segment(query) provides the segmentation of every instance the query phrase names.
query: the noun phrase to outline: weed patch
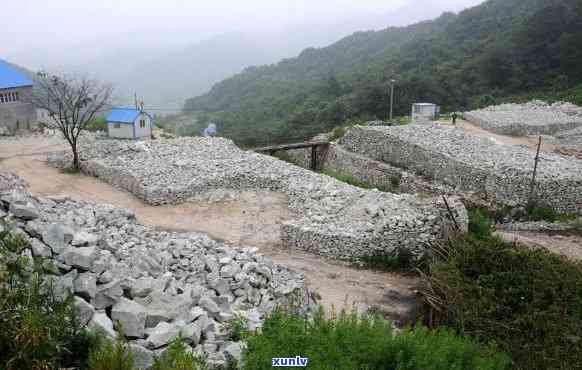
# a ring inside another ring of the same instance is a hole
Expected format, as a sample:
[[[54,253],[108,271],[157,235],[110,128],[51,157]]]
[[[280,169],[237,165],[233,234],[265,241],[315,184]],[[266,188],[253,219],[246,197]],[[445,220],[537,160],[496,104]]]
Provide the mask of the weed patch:
[[[582,341],[579,336],[582,331],[582,265],[541,249],[534,250],[505,242],[498,238],[478,238],[474,236],[461,236],[453,240],[437,254],[441,258],[430,265],[427,277],[426,301],[431,307],[429,317],[434,318],[433,325],[441,324],[448,325],[463,334],[476,336],[484,341],[494,341],[500,349],[511,355],[518,369],[575,369],[582,363]]]
[[[341,370],[364,369],[421,369],[425,370],[442,369],[508,369],[509,361],[505,355],[497,353],[494,348],[482,345],[466,337],[460,337],[447,330],[431,331],[425,328],[407,329],[395,335],[389,321],[373,316],[361,316],[343,311],[338,315],[327,320],[321,308],[312,320],[295,314],[287,314],[278,310],[268,317],[260,333],[249,337],[248,346],[243,355],[244,369],[271,369],[271,359],[278,357],[286,358],[299,356],[309,359],[308,369],[337,369]]]

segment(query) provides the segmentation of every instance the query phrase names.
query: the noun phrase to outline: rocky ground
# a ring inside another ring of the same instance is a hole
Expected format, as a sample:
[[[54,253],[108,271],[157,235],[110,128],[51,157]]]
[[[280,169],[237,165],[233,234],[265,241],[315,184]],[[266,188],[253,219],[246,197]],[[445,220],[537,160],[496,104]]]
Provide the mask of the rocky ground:
[[[467,120],[495,133],[516,136],[541,135],[553,135],[558,132],[574,129],[582,126],[582,108],[569,103],[558,102],[550,105],[540,101],[533,101],[525,104],[505,104],[489,107],[479,110],[467,112],[463,114]]]
[[[303,276],[279,265],[258,254],[256,248],[234,248],[215,241],[201,233],[175,233],[156,230],[138,223],[133,212],[111,206],[73,200],[61,197],[35,198],[23,189],[23,182],[11,174],[0,173],[0,217],[9,216],[15,226],[15,231],[29,241],[30,247],[24,254],[44,259],[44,265],[53,273],[49,276],[60,295],[68,291],[74,294],[82,323],[113,337],[117,335],[113,322],[119,322],[139,366],[151,365],[153,355],[162,351],[167,344],[181,334],[197,353],[207,356],[211,365],[219,365],[240,356],[240,343],[230,342],[225,324],[240,315],[248,319],[251,328],[260,326],[263,317],[277,305],[291,305],[306,311],[313,302],[306,288]]]
[[[28,136],[5,139],[0,145],[0,168],[16,173],[27,182],[29,191],[39,197],[69,197],[75,200],[112,204],[118,207],[132,209],[139,223],[159,230],[179,232],[201,232],[235,247],[256,246],[260,252],[277,263],[304,274],[306,282],[312,291],[318,292],[319,302],[328,310],[356,307],[361,313],[371,309],[383,313],[386,317],[406,324],[415,318],[418,305],[418,297],[415,293],[419,283],[418,277],[411,275],[366,270],[356,268],[306,252],[282,247],[280,227],[282,222],[291,218],[287,195],[268,191],[243,191],[236,199],[231,193],[223,192],[206,201],[187,202],[182,204],[156,206],[148,205],[128,192],[114,187],[96,178],[79,174],[67,174],[46,164],[46,152],[59,152],[67,148],[60,141],[48,136]]]
[[[283,194],[288,198],[288,204],[292,218],[281,223],[283,245],[333,258],[351,261],[361,256],[389,253],[399,248],[409,249],[414,255],[420,256],[429,245],[442,238],[452,224],[441,198],[421,199],[413,195],[398,195],[360,189],[264,155],[242,151],[229,140],[212,138],[185,138],[138,143],[89,137],[81,145],[83,171],[114,185],[129,191],[150,204],[173,204],[211,199],[217,191],[235,193],[251,190],[267,190]],[[451,198],[450,204],[460,227],[467,228],[467,213],[461,203]],[[71,163],[67,152],[49,157],[49,162],[62,167]]]

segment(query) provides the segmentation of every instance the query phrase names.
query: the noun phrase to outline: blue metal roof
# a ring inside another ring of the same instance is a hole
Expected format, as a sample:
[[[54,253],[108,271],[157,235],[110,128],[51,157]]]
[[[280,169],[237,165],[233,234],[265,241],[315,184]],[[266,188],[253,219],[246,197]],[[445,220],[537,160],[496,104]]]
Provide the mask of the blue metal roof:
[[[0,60],[0,89],[16,88],[19,87],[33,86],[33,81],[17,70],[5,61]]]
[[[123,123],[133,124],[140,113],[140,110],[135,109],[131,108],[113,108],[110,113],[106,118],[108,122]]]

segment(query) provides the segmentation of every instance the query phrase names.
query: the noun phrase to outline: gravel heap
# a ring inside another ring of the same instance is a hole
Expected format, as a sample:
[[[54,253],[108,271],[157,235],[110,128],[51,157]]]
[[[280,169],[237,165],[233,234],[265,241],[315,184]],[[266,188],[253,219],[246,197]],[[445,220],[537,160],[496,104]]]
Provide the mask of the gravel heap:
[[[400,248],[408,249],[417,256],[423,255],[427,247],[444,237],[452,225],[441,199],[420,199],[412,195],[400,195],[364,190],[261,154],[242,151],[229,140],[217,138],[184,138],[137,143],[88,137],[82,145],[81,153],[83,171],[129,191],[150,204],[180,203],[220,189],[239,191],[249,191],[263,189],[282,193],[288,196],[290,209],[295,217],[281,225],[283,245],[343,260],[352,260],[357,257],[390,253]],[[467,212],[459,201],[451,199],[452,210],[461,228],[467,228]],[[61,167],[69,164],[70,156],[66,152],[49,158],[49,162]]]
[[[479,110],[464,113],[464,118],[473,123],[489,131],[499,134],[517,136],[540,135],[552,135],[559,131],[570,130],[578,127],[582,127],[582,108],[569,103],[558,102],[551,105],[545,103],[541,101],[534,101],[524,104],[505,104],[489,107]]]
[[[528,199],[534,163],[535,153],[524,147],[518,146],[500,145],[487,138],[476,137],[466,133],[461,129],[435,124],[431,125],[412,125],[396,127],[353,127],[339,143],[345,148],[353,152],[406,169],[419,175],[455,187],[461,192],[474,192],[484,199],[510,206],[523,205]],[[540,200],[558,211],[582,213],[582,162],[557,155],[541,153],[536,181],[536,191]]]
[[[247,318],[251,331],[262,325],[262,318],[279,304],[293,306],[307,312],[311,307],[303,276],[274,263],[259,254],[252,248],[231,248],[198,233],[173,233],[158,231],[137,223],[133,212],[107,205],[75,201],[65,198],[34,198],[24,191],[11,190],[0,192],[0,217],[9,217],[15,225],[14,231],[25,237],[31,245],[23,255],[38,257],[51,273],[47,278],[52,280],[58,296],[64,297],[67,291],[72,293],[83,325],[99,330],[114,339],[118,336],[113,322],[119,322],[139,368],[150,368],[154,356],[164,351],[165,347],[180,334],[196,353],[207,357],[212,366],[224,365],[229,359],[240,359],[241,343],[229,341],[225,324],[238,314]],[[0,172],[0,179],[9,178]],[[20,182],[14,181],[14,189]]]

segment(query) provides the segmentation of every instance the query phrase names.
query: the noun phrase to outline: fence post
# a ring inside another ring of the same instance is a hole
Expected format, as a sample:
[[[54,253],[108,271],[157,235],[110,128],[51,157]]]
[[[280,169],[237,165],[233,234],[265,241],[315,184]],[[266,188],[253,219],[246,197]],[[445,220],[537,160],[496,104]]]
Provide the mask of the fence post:
[[[528,206],[532,206],[535,205],[535,184],[540,153],[542,141],[542,137],[540,136],[539,138],[536,156],[535,158],[534,167],[532,178],[530,185],[530,189],[528,201]]]

